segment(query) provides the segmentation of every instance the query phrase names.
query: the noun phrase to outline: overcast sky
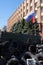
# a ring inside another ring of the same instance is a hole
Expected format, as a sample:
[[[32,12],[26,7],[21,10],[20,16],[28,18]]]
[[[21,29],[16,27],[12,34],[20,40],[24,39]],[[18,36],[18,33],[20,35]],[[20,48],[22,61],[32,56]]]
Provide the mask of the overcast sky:
[[[18,7],[23,1],[24,0],[0,0],[0,29],[2,29],[6,24],[7,26],[7,21],[9,18]]]

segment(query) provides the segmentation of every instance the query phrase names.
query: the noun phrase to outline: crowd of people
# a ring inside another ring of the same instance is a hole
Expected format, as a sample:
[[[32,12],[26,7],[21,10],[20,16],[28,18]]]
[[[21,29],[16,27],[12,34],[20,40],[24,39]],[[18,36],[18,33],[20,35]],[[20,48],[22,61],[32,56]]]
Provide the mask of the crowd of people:
[[[32,45],[28,44],[29,42],[28,40],[28,43],[21,42],[9,41],[4,41],[4,43],[3,41],[1,45],[0,43],[0,65],[26,65],[26,59],[31,59],[37,57],[35,56],[39,57],[38,56],[39,51],[38,53],[37,50],[36,45]],[[39,65],[39,63],[37,64]],[[42,51],[41,50],[41,52],[42,52]],[[40,57],[40,54],[39,55]]]

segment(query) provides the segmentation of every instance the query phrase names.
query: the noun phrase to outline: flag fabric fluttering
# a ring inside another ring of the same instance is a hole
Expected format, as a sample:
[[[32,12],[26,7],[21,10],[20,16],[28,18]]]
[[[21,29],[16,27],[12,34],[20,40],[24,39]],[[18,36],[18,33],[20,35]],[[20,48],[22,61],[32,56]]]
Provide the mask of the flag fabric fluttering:
[[[35,13],[33,12],[31,12],[27,14],[24,18],[27,22],[28,22],[32,21],[30,22],[35,23]]]
[[[32,17],[31,22],[34,23],[35,23],[35,17]]]

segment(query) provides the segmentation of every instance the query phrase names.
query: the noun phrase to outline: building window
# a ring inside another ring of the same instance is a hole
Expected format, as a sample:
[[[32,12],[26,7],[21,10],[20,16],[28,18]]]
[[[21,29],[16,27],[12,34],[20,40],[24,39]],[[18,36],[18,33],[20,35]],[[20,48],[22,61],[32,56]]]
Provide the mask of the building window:
[[[39,0],[41,1],[42,4],[43,2],[43,0]]]
[[[28,8],[26,12],[27,14],[28,12]]]
[[[37,1],[35,4],[35,7],[37,7]]]
[[[32,0],[30,0],[30,3],[32,3]]]
[[[37,16],[37,10],[35,10],[35,16]]]
[[[22,18],[22,13],[21,16]]]
[[[43,16],[41,16],[41,21],[43,21]]]
[[[25,12],[23,12],[23,18],[25,16]]]
[[[21,10],[22,12],[22,9]]]
[[[25,6],[22,8],[25,9]]]
[[[30,8],[30,11],[32,11],[32,5]]]
[[[43,31],[43,24],[42,26],[42,33]]]
[[[26,5],[28,6],[28,2]]]
[[[43,12],[43,7],[41,7],[41,12]]]

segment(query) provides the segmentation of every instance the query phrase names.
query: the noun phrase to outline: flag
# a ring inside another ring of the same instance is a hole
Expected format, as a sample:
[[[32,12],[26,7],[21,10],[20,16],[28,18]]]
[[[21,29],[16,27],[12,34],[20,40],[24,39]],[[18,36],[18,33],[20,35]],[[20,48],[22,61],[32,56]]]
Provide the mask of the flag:
[[[31,20],[32,23],[35,23],[35,17],[33,16]]]
[[[30,22],[35,23],[35,13],[33,12],[31,12],[27,14],[24,18],[27,22],[28,22],[32,21]]]

